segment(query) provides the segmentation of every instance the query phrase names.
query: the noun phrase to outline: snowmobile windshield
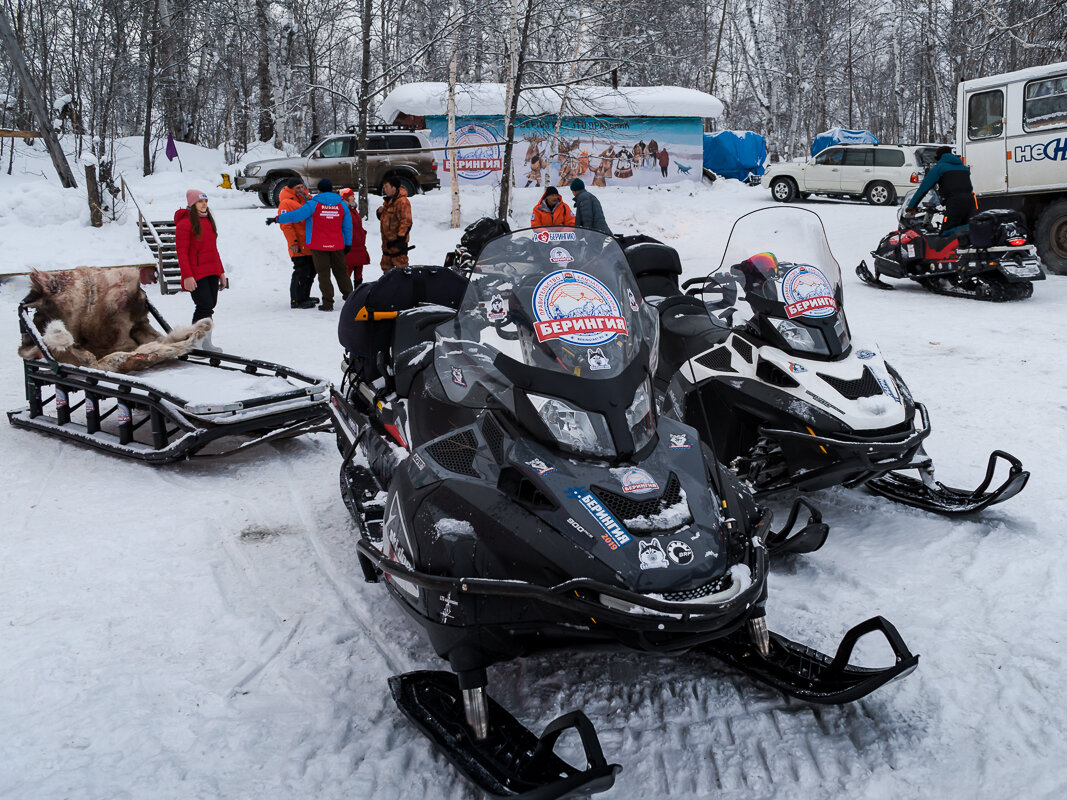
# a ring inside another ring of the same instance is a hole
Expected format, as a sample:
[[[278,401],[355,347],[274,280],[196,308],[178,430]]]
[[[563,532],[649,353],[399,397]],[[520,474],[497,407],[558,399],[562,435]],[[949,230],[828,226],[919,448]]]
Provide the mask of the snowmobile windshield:
[[[528,400],[561,445],[577,452],[610,456],[637,450],[655,433],[649,380],[658,343],[658,315],[643,301],[622,250],[613,238],[591,230],[554,227],[520,230],[492,240],[484,246],[469,277],[469,285],[455,318],[437,327],[436,369],[451,401],[469,406],[503,405],[522,419]],[[576,444],[553,428],[565,414],[592,418]],[[600,410],[601,414],[585,414],[581,411]],[[633,399],[637,407],[626,407]]]
[[[843,308],[843,290],[840,267],[830,249],[819,215],[805,209],[773,207],[758,210],[745,215],[734,223],[721,264],[708,278],[705,287],[705,297],[714,309],[733,305],[735,313],[734,324],[744,323],[785,349],[807,355],[837,357],[847,352],[850,344]],[[723,301],[715,303],[717,291],[722,293]]]

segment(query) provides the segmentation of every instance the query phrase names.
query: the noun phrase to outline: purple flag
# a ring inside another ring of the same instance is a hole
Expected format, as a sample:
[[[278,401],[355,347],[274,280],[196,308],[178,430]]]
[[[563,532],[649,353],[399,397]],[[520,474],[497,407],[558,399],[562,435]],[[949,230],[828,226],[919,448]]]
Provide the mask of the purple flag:
[[[173,161],[178,155],[178,153],[175,142],[171,133],[168,133],[168,137],[166,146],[165,153],[169,161]]]

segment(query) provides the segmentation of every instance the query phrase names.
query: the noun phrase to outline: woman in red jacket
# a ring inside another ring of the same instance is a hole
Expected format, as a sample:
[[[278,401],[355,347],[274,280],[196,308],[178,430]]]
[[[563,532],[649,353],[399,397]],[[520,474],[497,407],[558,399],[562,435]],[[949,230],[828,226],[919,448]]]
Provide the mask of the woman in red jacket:
[[[177,211],[174,216],[176,231],[175,237],[182,289],[190,293],[195,305],[192,322],[208,317],[212,317],[219,291],[227,287],[227,281],[217,247],[217,225],[208,208],[208,196],[199,190],[188,190],[186,195],[188,207]],[[202,345],[202,349],[222,351],[213,345],[209,334]]]
[[[357,208],[357,198],[352,188],[344,188],[340,193],[348,208],[353,223],[351,249],[345,254],[345,263],[348,273],[352,279],[353,286],[357,286],[363,281],[363,267],[369,264],[370,260],[366,245],[366,232]]]

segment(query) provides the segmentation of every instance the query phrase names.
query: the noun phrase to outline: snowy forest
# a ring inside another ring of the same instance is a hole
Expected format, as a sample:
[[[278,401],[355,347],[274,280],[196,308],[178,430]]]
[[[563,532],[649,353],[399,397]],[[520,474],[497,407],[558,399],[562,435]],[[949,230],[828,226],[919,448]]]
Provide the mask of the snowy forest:
[[[230,0],[2,0],[20,47],[65,132],[86,134],[83,145],[104,159],[114,137],[145,136],[145,146],[170,132],[179,140],[224,149],[232,161],[258,141],[300,145],[358,122],[361,104],[370,115],[388,91],[406,81],[445,79],[454,60],[459,81],[515,81],[521,88],[612,82],[629,86],[670,84],[710,91],[724,101],[726,110],[717,127],[754,130],[766,136],[772,157],[800,156],[816,133],[833,126],[870,129],[887,142],[949,141],[953,138],[957,81],[1059,60],[1067,49],[1067,0],[833,0],[796,4],[781,0],[688,0],[656,5],[629,0],[515,0],[498,8],[465,0]],[[10,62],[0,53],[0,128],[32,130],[35,125]]]

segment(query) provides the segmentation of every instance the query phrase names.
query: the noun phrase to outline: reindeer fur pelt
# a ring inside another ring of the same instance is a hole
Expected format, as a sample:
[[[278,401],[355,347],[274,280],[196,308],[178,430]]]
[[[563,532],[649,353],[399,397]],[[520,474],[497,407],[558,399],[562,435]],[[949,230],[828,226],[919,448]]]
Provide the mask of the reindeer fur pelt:
[[[198,345],[211,330],[212,320],[204,319],[189,327],[177,328],[165,335],[150,325],[147,296],[139,284],[139,269],[106,269],[79,267],[71,270],[49,272],[33,271],[30,276],[31,288],[23,303],[36,311],[32,322],[41,334],[46,347],[57,361],[121,373],[136,371],[184,354]],[[25,359],[38,359],[44,356],[32,338],[24,333],[18,355]]]

